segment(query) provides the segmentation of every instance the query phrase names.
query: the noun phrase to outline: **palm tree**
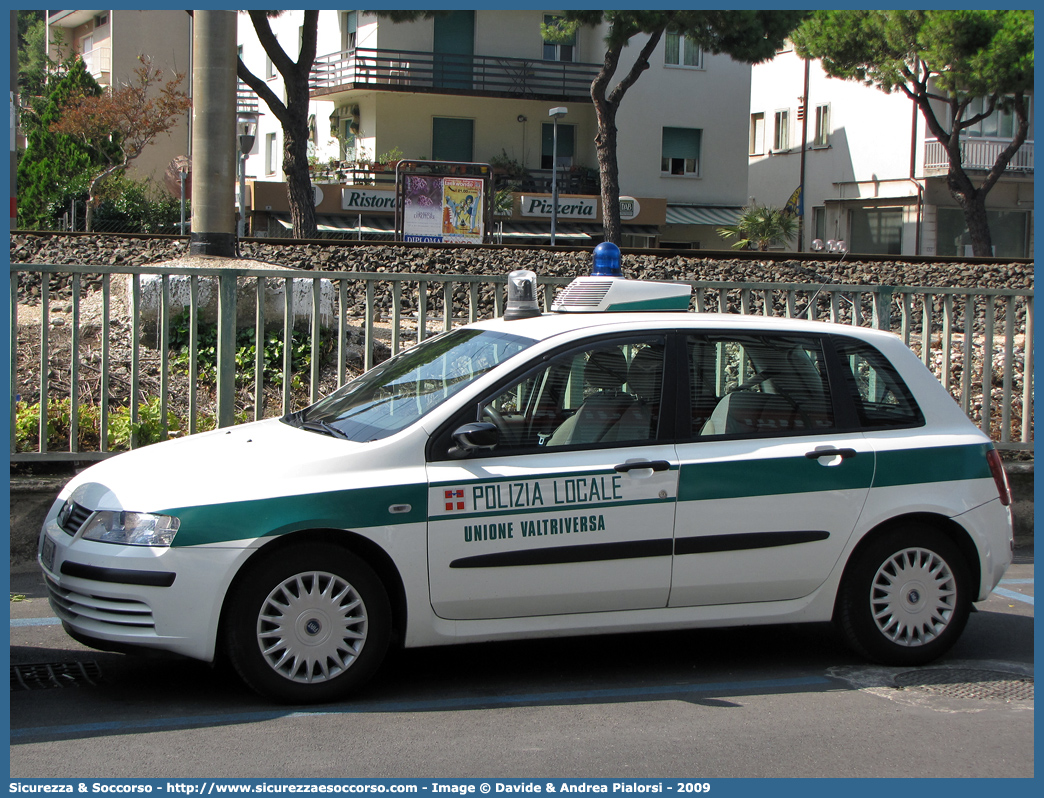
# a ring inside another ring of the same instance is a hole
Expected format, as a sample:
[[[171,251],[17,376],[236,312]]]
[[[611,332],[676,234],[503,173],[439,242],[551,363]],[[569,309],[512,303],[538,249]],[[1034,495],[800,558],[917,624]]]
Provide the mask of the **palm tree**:
[[[774,246],[786,245],[797,235],[798,222],[796,217],[783,209],[766,206],[753,205],[744,209],[735,225],[718,229],[719,236],[726,239],[738,238],[732,248],[744,248],[765,251]]]

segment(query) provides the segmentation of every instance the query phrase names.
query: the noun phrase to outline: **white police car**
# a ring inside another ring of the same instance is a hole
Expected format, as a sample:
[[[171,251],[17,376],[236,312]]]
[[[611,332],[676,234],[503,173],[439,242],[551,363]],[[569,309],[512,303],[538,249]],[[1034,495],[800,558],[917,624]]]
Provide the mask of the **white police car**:
[[[906,665],[927,662],[950,649],[965,625],[972,603],[986,598],[1010,564],[1013,541],[1007,484],[998,454],[913,353],[891,334],[846,326],[759,317],[686,313],[689,287],[619,280],[619,250],[600,244],[594,276],[577,280],[560,294],[550,315],[538,313],[533,273],[511,273],[507,317],[458,328],[406,350],[311,407],[287,416],[151,446],[100,463],[70,481],[47,516],[38,550],[53,608],[72,637],[96,648],[156,648],[210,661],[224,653],[251,687],[280,700],[304,702],[336,699],[372,675],[393,640],[407,647],[555,635],[833,620],[854,649],[872,660]]]

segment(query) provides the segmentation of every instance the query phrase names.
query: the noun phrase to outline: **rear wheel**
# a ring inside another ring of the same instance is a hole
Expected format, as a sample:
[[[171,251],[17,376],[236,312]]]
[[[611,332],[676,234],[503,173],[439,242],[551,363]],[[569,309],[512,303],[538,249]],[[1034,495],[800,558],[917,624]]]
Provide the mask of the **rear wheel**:
[[[289,703],[312,703],[338,699],[369,679],[382,661],[390,638],[391,613],[387,593],[373,570],[363,560],[337,547],[325,544],[307,544],[273,553],[254,565],[230,596],[226,627],[226,646],[228,657],[244,681],[259,693]]]
[[[971,596],[967,566],[956,545],[940,531],[927,527],[909,525],[892,530],[872,541],[856,555],[841,586],[836,616],[841,632],[854,650],[871,660],[891,665],[919,665],[935,659],[951,648],[962,632],[970,613]]]

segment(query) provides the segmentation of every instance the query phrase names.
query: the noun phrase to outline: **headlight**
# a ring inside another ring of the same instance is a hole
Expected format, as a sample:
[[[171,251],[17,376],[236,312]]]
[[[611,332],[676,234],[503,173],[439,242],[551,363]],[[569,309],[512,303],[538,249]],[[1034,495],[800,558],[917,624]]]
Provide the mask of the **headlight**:
[[[94,513],[82,530],[82,537],[86,539],[125,545],[152,546],[169,547],[178,530],[180,523],[178,517],[122,511],[99,511]]]

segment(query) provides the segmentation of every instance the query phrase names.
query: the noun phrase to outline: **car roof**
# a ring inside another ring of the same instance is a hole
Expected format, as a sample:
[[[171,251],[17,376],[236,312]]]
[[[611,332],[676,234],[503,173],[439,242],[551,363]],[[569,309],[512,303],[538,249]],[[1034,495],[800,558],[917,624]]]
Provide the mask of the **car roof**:
[[[875,329],[825,322],[752,315],[687,312],[570,312],[566,313],[545,313],[539,316],[509,320],[499,318],[473,323],[470,327],[493,330],[538,340],[544,340],[580,330],[593,334],[609,334],[636,329],[690,330],[750,332],[755,330],[797,333],[840,334],[863,338],[883,337],[896,338],[892,333]]]

